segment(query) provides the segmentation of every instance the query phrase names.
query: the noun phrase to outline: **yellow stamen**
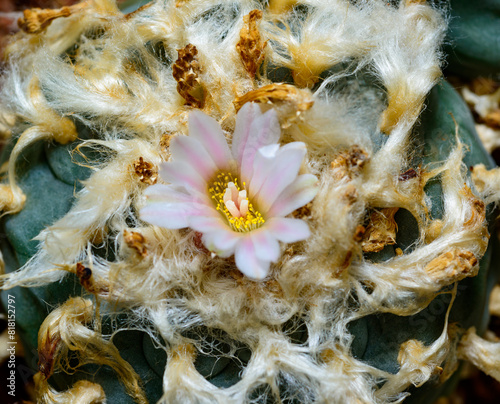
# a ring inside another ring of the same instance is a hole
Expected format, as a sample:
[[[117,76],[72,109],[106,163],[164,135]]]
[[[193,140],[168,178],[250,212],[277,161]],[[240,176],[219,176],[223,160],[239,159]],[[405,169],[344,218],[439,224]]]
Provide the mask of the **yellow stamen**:
[[[245,189],[241,190],[238,182],[238,178],[227,172],[219,172],[213,181],[209,184],[208,191],[214,201],[217,210],[221,212],[228,221],[230,226],[234,231],[243,232],[247,232],[261,227],[265,222],[261,213],[253,207],[252,203],[248,199],[247,194]],[[243,188],[247,185],[243,182]]]

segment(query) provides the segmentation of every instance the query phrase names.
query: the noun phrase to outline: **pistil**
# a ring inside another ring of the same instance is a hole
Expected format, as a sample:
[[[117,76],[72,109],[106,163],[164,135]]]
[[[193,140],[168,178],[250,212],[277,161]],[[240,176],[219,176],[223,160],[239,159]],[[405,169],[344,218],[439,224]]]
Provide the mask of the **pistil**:
[[[246,189],[240,188],[237,178],[230,173],[220,172],[209,188],[209,192],[216,205],[216,209],[221,212],[228,221],[232,229],[239,232],[247,232],[261,226],[265,221],[260,212],[254,208],[248,198]],[[247,185],[243,182],[243,188]]]

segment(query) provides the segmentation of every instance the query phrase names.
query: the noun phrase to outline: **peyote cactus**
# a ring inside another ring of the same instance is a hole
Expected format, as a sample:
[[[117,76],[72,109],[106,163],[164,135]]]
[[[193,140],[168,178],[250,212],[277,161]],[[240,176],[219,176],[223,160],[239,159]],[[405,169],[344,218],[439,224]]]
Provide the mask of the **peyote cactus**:
[[[42,403],[355,403],[432,402],[452,386],[460,359],[469,359],[495,375],[480,348],[491,348],[481,336],[488,321],[487,298],[498,277],[492,231],[488,224],[500,195],[495,164],[481,146],[469,110],[453,88],[441,78],[441,47],[446,29],[444,9],[424,1],[265,1],[166,0],[153,2],[125,15],[111,0],[93,0],[58,11],[35,10],[25,13],[21,32],[10,42],[1,90],[1,116],[11,138],[3,153],[5,180],[0,189],[5,237],[1,244],[5,271],[2,288],[16,297],[17,327],[28,352],[37,346],[38,372],[35,376],[37,400]]]

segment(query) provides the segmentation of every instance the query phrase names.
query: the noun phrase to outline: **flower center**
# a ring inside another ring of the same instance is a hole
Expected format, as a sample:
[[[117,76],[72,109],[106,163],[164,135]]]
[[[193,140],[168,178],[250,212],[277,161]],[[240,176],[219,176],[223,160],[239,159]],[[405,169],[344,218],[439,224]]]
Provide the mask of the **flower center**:
[[[265,221],[261,213],[256,210],[250,202],[248,198],[246,189],[240,189],[237,178],[230,173],[224,172],[219,172],[215,179],[209,186],[209,192],[216,205],[216,209],[222,213],[226,218],[234,231],[243,232],[247,232],[260,227]],[[247,185],[243,182],[243,188]]]

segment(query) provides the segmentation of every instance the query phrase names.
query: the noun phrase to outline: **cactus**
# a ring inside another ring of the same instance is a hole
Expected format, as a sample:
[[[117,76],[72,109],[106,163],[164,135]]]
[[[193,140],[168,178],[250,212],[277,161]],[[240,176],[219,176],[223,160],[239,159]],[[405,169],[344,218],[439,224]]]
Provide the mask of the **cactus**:
[[[155,1],[125,15],[111,0],[94,0],[49,14],[35,10],[25,15],[22,30],[7,47],[7,67],[2,77],[1,116],[11,138],[1,157],[7,168],[0,192],[4,238],[0,246],[6,273],[2,279],[3,296],[16,295],[17,327],[31,361],[39,361],[35,381],[38,402],[215,403],[431,402],[454,386],[460,359],[469,359],[488,323],[488,294],[498,278],[498,249],[491,224],[498,191],[481,183],[481,173],[495,174],[495,164],[480,144],[468,106],[441,76],[441,46],[446,32],[445,9],[420,1],[181,1]]]

